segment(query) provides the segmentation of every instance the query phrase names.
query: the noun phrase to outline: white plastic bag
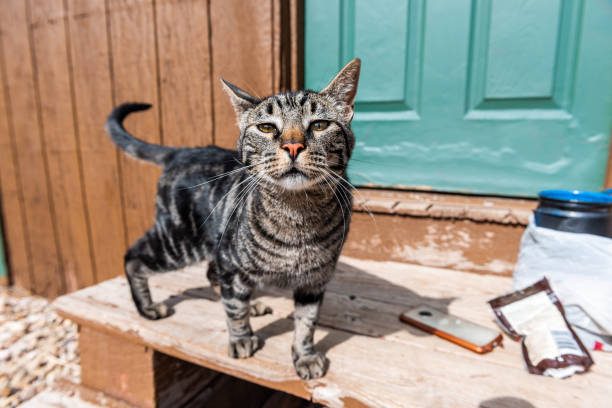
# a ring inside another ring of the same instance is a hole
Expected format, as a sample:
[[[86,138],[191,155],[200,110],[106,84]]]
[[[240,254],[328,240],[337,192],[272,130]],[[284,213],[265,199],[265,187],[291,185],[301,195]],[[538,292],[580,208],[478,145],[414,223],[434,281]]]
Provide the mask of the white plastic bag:
[[[571,325],[578,328],[577,332],[587,347],[612,351],[612,239],[596,235],[564,232],[536,226],[532,217],[521,240],[519,257],[514,274],[514,289],[518,290],[533,284],[544,276],[548,278],[552,288],[566,309],[566,316]]]

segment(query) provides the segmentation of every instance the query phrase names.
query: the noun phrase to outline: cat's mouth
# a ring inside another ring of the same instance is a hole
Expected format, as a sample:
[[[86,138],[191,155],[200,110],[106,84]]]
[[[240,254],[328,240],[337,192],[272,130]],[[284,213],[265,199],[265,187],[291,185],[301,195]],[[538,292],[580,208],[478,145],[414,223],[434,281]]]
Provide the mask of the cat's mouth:
[[[306,188],[310,186],[312,182],[311,178],[305,173],[294,166],[293,166],[287,170],[279,177],[278,182],[281,186],[289,190],[301,190]]]
[[[282,176],[283,177],[285,177],[298,176],[298,175],[306,177],[306,175],[301,171],[295,167],[292,167],[286,171]]]

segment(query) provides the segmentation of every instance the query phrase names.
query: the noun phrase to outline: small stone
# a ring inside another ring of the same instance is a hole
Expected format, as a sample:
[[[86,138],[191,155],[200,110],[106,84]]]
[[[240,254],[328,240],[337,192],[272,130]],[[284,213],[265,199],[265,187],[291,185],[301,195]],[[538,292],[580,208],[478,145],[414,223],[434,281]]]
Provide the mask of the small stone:
[[[14,388],[21,388],[24,384],[27,374],[26,370],[23,368],[18,368],[15,374],[11,377],[10,382],[10,386]]]
[[[11,352],[7,349],[3,349],[1,350],[0,351],[0,363],[9,361],[11,358]]]
[[[27,400],[32,398],[35,394],[36,396],[37,391],[35,386],[29,386],[23,390],[18,394],[18,398],[20,402],[23,402]]]
[[[18,400],[17,395],[13,395],[5,399],[1,400],[0,401],[0,408],[3,408],[16,407],[19,401]]]
[[[5,398],[9,396],[11,391],[10,387],[9,387],[8,383],[3,386],[0,386],[0,398]]]

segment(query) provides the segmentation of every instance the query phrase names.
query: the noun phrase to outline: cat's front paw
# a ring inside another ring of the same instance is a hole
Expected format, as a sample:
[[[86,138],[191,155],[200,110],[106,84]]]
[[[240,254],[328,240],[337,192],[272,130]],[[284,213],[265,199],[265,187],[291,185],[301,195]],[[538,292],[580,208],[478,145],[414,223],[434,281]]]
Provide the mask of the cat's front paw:
[[[236,338],[230,338],[229,344],[228,351],[229,356],[235,358],[247,358],[253,355],[255,351],[259,348],[260,342],[259,338],[254,335]]]
[[[147,306],[142,306],[138,308],[139,313],[144,317],[151,320],[158,320],[169,316],[174,313],[174,309],[163,302],[153,303]]]
[[[326,372],[330,361],[320,352],[314,352],[316,353],[299,356],[294,355],[294,365],[296,372],[301,379],[308,380],[318,378],[323,376]]]

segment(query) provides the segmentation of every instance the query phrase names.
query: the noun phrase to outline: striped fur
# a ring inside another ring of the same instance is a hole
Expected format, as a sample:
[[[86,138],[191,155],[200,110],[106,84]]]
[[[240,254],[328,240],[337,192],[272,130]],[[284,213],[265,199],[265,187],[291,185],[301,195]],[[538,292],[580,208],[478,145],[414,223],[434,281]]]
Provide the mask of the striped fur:
[[[249,302],[253,291],[257,285],[273,285],[294,290],[295,303],[295,332],[292,354],[298,376],[306,379],[320,377],[325,373],[328,360],[314,349],[313,335],[326,284],[332,277],[339,254],[349,229],[352,201],[346,174],[346,167],[355,142],[350,126],[360,66],[359,60],[353,60],[322,92],[304,91],[284,93],[261,99],[253,97],[229,83],[224,83],[237,114],[240,133],[237,151],[215,147],[191,148],[173,148],[153,145],[135,138],[124,129],[122,121],[129,113],[149,109],[146,104],[123,104],[111,112],[106,128],[115,144],[136,158],[153,162],[164,169],[158,184],[154,226],[128,250],[125,256],[125,270],[137,310],[147,319],[160,319],[174,312],[168,304],[152,302],[147,281],[152,274],[174,270],[207,260],[209,267],[207,275],[212,284],[219,285],[226,314],[229,334],[229,355],[243,359],[252,355],[261,344],[250,327],[249,316],[271,312],[264,305]]]

